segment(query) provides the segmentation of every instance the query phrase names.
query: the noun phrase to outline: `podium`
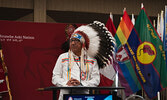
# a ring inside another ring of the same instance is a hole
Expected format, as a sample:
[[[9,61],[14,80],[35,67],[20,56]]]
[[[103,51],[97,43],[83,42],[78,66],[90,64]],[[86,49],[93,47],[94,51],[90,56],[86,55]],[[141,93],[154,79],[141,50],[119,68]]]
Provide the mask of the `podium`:
[[[57,91],[61,89],[66,89],[71,90],[76,89],[74,90],[81,89],[79,90],[84,89],[88,89],[89,90],[89,94],[92,94],[92,90],[110,90],[110,91],[124,89],[126,88],[122,87],[105,87],[107,86],[103,87],[91,87],[79,86],[75,86],[63,87],[49,86],[51,87],[39,88],[36,90],[41,91],[52,91],[53,99],[53,100],[57,100]]]

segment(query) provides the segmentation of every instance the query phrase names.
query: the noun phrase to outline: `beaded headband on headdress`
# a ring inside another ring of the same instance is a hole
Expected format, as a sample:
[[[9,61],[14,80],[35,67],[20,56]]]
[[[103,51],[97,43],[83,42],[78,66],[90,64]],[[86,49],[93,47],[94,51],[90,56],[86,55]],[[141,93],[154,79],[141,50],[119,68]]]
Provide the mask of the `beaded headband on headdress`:
[[[80,42],[84,43],[85,41],[84,37],[80,34],[78,33],[74,33],[72,34],[70,39],[75,38],[79,40],[80,40]]]
[[[84,37],[87,51],[87,54],[92,57],[96,58],[99,65],[99,67],[103,67],[110,64],[113,60],[113,58],[115,54],[115,49],[116,43],[114,37],[112,35],[105,26],[104,24],[98,21],[94,21],[94,22],[87,25],[84,25],[79,27],[75,30],[73,34],[79,33],[80,35]]]

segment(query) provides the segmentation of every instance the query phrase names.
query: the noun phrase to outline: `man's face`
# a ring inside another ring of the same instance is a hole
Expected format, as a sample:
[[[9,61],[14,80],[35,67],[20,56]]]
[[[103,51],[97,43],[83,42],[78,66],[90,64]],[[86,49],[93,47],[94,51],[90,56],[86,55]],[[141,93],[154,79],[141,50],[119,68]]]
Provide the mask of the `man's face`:
[[[82,44],[79,39],[75,38],[71,38],[73,39],[70,39],[70,48],[75,55],[76,53],[76,55],[81,53],[82,45]]]

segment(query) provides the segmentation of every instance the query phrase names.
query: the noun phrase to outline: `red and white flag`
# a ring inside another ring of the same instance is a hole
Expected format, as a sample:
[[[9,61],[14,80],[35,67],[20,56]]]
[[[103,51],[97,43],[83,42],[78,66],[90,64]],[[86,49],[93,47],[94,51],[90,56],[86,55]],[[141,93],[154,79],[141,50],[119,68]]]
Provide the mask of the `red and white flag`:
[[[100,85],[98,86],[112,86],[112,84],[113,84],[116,73],[114,68],[112,64],[108,65],[110,66],[105,67],[102,69],[100,69]]]
[[[114,68],[112,63],[111,65],[110,63],[110,65],[102,69],[100,69],[100,82],[99,86],[112,86],[113,84],[116,73]],[[110,16],[106,24],[106,26],[108,29],[112,34],[114,36],[116,32],[116,29],[114,25],[112,19],[113,21],[113,17],[111,13],[110,12]],[[111,91],[99,91],[102,93],[108,93]]]
[[[158,35],[159,35],[161,40],[163,41],[163,37],[164,27],[164,11],[161,11],[161,15],[158,14],[157,23],[157,29]]]
[[[111,12],[108,20],[106,24],[106,26],[110,32],[111,32],[114,37],[116,33],[116,29],[113,22],[113,14],[112,16]]]

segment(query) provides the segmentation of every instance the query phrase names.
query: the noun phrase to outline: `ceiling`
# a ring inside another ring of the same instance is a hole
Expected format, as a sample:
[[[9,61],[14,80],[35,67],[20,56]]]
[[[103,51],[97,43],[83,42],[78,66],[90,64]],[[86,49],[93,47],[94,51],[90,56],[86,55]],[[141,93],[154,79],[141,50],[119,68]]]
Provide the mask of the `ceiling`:
[[[95,20],[102,21],[100,22],[106,23],[109,16],[109,14],[99,13],[82,12],[65,11],[56,11],[48,10],[47,13],[47,15],[53,19],[55,21],[59,23],[90,23],[94,21]],[[0,12],[1,12],[0,16],[0,20],[11,20],[13,21],[25,16],[28,14],[33,13],[33,9],[27,9],[11,8],[6,8],[0,7]],[[113,16],[114,20],[114,23],[116,27],[117,27],[120,21],[120,17],[122,17],[122,15],[118,15],[114,14]],[[151,21],[156,20],[156,17],[150,17]],[[137,16],[134,17],[137,18]]]
[[[0,20],[16,20],[24,16],[33,12],[33,10],[31,9],[26,9],[12,8],[6,8],[0,7],[0,12],[1,12],[0,16]]]

